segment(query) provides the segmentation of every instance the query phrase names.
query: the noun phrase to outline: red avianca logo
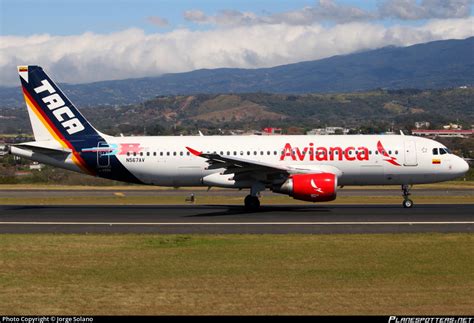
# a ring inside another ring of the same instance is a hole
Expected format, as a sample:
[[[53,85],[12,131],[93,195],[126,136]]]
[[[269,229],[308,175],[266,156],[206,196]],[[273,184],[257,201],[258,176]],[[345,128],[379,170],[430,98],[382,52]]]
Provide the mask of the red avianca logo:
[[[377,144],[377,149],[380,154],[385,157],[384,161],[386,161],[396,166],[401,166],[397,161],[396,157],[394,157],[390,156],[386,150],[384,148],[380,140]]]
[[[298,147],[292,147],[290,143],[286,143],[280,157],[280,161],[283,161],[288,158],[294,161],[345,161],[369,161],[369,149],[363,146],[357,147],[351,146],[344,148],[336,146],[337,147],[315,147],[313,143],[309,143],[308,146],[301,149]],[[382,145],[380,141],[377,142],[377,151],[385,158],[384,160],[396,166],[401,166],[397,161],[396,157],[391,157]]]
[[[280,161],[284,161],[286,158],[290,158],[294,161],[301,161],[305,160],[314,161],[332,161],[337,160],[341,161],[343,160],[352,161],[357,160],[361,161],[365,160],[369,160],[369,151],[367,147],[358,147],[358,148],[351,146],[346,148],[336,147],[315,147],[313,143],[309,143],[308,146],[301,149],[298,147],[292,147],[290,143],[286,143],[280,157]]]

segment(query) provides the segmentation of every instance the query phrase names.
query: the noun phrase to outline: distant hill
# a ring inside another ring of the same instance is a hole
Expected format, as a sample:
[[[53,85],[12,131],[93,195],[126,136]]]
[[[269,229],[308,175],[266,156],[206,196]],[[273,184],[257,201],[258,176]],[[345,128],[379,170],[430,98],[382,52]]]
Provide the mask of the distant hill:
[[[308,129],[325,126],[345,126],[359,128],[375,128],[386,129],[396,126],[403,129],[413,129],[415,121],[429,121],[434,128],[450,122],[463,124],[467,128],[474,124],[474,87],[437,90],[380,90],[350,93],[306,94],[277,94],[259,93],[237,94],[207,94],[168,96],[160,96],[142,103],[117,107],[110,106],[96,107],[84,107],[81,111],[99,130],[112,135],[123,133],[128,135],[145,133],[149,135],[168,134],[197,133],[197,129],[258,129],[271,126],[287,129],[295,126]],[[0,133],[31,133],[29,119],[25,108],[0,108]]]
[[[260,92],[288,94],[346,92],[364,91],[378,88],[393,89],[413,88],[420,89],[430,89],[449,88],[474,84],[474,37],[461,40],[450,40],[438,41],[406,47],[387,47],[375,50],[270,68],[250,69],[225,68],[206,70],[198,70],[186,73],[168,74],[158,77],[99,82],[86,84],[72,85],[66,84],[62,86],[73,101],[82,106],[129,104],[144,101],[160,95],[234,93],[251,93]],[[15,88],[0,88],[0,106],[15,106],[23,103],[19,89]]]

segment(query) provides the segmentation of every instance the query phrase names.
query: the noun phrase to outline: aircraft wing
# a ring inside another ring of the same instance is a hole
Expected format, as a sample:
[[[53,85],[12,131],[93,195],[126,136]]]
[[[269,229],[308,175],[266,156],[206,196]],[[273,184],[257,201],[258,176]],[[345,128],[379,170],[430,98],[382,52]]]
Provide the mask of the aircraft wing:
[[[257,170],[266,172],[271,173],[289,173],[291,168],[281,165],[276,165],[268,163],[249,160],[237,157],[227,156],[223,156],[218,154],[206,153],[200,152],[189,147],[186,147],[193,155],[207,159],[207,161],[210,165],[207,169],[218,169],[225,168],[226,170],[223,174],[239,173],[252,171]]]
[[[237,179],[241,179],[246,177],[259,178],[269,181],[286,179],[290,174],[308,174],[325,173],[329,172],[340,176],[340,170],[334,167],[322,165],[321,166],[313,167],[280,165],[231,156],[223,156],[219,154],[209,153],[203,153],[189,147],[185,147],[194,155],[206,159],[209,166],[207,169],[226,169],[221,175],[231,174],[235,174]]]

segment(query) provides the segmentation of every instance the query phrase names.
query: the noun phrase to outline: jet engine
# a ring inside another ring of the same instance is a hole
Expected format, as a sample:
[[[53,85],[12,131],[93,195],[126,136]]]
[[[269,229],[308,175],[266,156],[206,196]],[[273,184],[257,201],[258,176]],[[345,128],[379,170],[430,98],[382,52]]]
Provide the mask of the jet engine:
[[[292,175],[279,187],[273,188],[273,191],[278,193],[287,194],[298,200],[317,202],[331,201],[336,198],[337,182],[337,175],[330,173],[319,173],[317,174],[296,174]]]

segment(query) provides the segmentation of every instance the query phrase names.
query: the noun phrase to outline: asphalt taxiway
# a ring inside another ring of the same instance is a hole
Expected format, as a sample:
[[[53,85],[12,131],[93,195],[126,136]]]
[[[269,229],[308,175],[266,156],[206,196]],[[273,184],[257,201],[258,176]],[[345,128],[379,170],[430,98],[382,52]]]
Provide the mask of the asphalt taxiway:
[[[213,234],[270,233],[282,234],[287,233],[395,233],[426,232],[465,232],[472,233],[474,228],[474,204],[418,204],[409,210],[397,205],[294,205],[262,206],[258,212],[248,213],[241,206],[229,205],[216,205],[100,206],[36,206],[8,205],[0,206],[0,233],[163,233],[176,234],[209,233]]]

